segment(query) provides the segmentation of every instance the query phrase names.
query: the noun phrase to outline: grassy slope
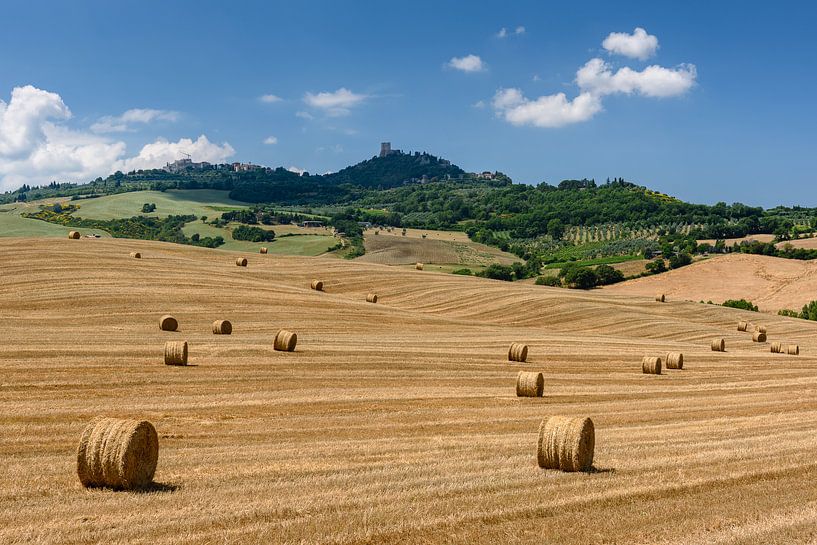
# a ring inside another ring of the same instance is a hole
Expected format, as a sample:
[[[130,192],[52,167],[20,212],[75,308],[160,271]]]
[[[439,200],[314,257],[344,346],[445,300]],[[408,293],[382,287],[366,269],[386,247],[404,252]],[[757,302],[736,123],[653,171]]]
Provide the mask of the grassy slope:
[[[70,228],[33,219],[25,218],[20,215],[24,212],[36,210],[36,207],[19,204],[0,205],[0,237],[66,237],[68,232],[73,229]],[[97,230],[92,231],[105,237],[109,236],[108,233]],[[83,235],[91,231],[81,230]]]
[[[142,205],[146,203],[154,203],[158,206],[155,212],[147,215],[163,217],[170,215],[192,214],[198,216],[207,216],[211,219],[219,217],[224,210],[246,208],[247,204],[229,199],[227,191],[209,190],[169,190],[164,192],[152,191],[133,192],[107,196],[93,199],[74,201],[81,208],[75,215],[83,218],[104,219],[126,218],[141,214]]]

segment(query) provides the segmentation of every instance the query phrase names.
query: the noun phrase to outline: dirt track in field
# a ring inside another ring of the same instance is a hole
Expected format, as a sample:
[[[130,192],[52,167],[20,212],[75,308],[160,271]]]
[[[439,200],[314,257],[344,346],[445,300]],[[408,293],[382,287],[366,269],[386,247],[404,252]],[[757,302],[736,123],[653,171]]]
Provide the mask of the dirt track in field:
[[[674,543],[805,543],[817,540],[817,323],[685,302],[654,303],[651,297],[547,288],[331,259],[250,255],[247,269],[234,266],[236,254],[160,243],[114,240],[52,240],[0,239],[0,300],[4,327],[0,347],[0,543],[335,543]],[[75,473],[75,450],[82,427],[95,415],[144,418],[154,423],[161,438],[156,491],[142,494],[82,489]],[[596,473],[576,475],[538,469],[534,454],[538,423],[548,414],[590,415],[596,423]],[[769,340],[800,343],[801,357],[774,354],[734,326],[746,317],[769,327]],[[640,373],[642,355],[683,351],[686,369],[653,376]],[[514,381],[519,369],[545,372],[545,398],[515,398]],[[165,340],[189,340],[191,367],[166,367],[161,362]],[[299,333],[296,353],[273,352],[271,339],[281,326]],[[514,340],[530,345],[528,364],[507,363],[507,347]],[[179,318],[180,332],[160,332],[157,318],[167,312]],[[209,325],[218,318],[233,321],[233,336],[213,336]],[[727,353],[711,353],[708,343],[714,335],[726,338]],[[312,278],[325,280],[325,294],[308,289]],[[365,303],[367,292],[379,293],[379,304]],[[133,250],[143,253],[141,261],[127,257]]]

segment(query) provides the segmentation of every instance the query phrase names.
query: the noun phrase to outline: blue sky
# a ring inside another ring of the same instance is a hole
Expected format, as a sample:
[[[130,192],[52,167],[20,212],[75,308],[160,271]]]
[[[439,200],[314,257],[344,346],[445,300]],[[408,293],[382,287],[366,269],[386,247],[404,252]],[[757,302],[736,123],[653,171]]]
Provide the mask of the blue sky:
[[[84,181],[112,170],[154,166],[188,151],[195,160],[228,160],[307,169],[311,172],[333,171],[376,154],[383,139],[404,150],[425,150],[449,159],[469,171],[501,170],[518,182],[537,183],[579,177],[620,177],[696,202],[737,201],[767,206],[779,204],[817,205],[815,134],[817,83],[817,5],[809,2],[691,2],[671,7],[654,2],[512,2],[470,3],[452,2],[232,2],[84,1],[70,2],[17,2],[3,6],[4,28],[0,42],[0,188],[58,180]]]

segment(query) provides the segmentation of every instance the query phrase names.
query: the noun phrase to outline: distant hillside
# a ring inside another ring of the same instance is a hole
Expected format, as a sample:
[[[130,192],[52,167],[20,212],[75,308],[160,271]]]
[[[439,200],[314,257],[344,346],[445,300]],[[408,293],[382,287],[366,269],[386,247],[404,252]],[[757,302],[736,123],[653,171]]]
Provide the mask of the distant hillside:
[[[693,301],[712,301],[719,304],[728,299],[747,299],[759,307],[761,311],[777,311],[784,308],[800,310],[803,305],[816,298],[817,288],[817,264],[813,261],[804,261],[757,255],[727,254],[698,262],[688,266],[662,274],[632,280],[603,288],[611,293],[644,296],[651,296],[657,293],[664,293],[670,301],[688,300]]]
[[[345,168],[336,173],[323,176],[323,180],[335,184],[347,184],[371,188],[390,188],[402,185],[407,182],[416,181],[434,181],[438,179],[459,178],[465,174],[461,168],[452,164],[448,161],[426,153],[408,154],[396,153],[382,157],[376,157]]]

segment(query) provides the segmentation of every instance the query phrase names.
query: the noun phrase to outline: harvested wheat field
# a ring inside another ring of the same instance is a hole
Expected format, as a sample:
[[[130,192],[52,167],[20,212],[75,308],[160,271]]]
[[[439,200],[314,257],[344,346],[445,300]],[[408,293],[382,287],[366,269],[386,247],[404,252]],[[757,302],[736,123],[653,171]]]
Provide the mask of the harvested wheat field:
[[[774,312],[784,308],[799,310],[805,304],[817,298],[817,262],[744,254],[726,254],[694,263],[688,266],[658,275],[640,278],[605,287],[603,291],[622,295],[645,296],[656,293],[665,293],[668,300],[709,301],[719,304],[728,299],[746,299],[758,306],[761,311]],[[757,314],[744,314],[744,318]]]
[[[393,233],[376,235],[370,230],[366,232],[364,242],[367,253],[356,259],[363,262],[391,265],[405,265],[420,262],[431,264],[444,264],[475,267],[487,266],[492,263],[509,264],[520,259],[509,253],[478,243],[467,241],[467,235],[457,233],[453,240],[445,240],[439,237],[423,239],[418,236],[410,236],[402,237],[396,229]],[[460,241],[464,235],[466,242]]]
[[[65,239],[0,239],[0,300],[4,325],[0,356],[0,543],[86,544],[257,543],[341,544],[430,543],[631,544],[806,543],[817,539],[817,323],[771,316],[763,318],[773,336],[800,347],[800,357],[775,354],[734,327],[746,312],[682,301],[668,284],[668,303],[654,303],[655,285],[642,296],[531,286],[327,258],[269,256],[236,268],[234,254],[170,244],[111,239],[74,241]],[[77,475],[77,447],[84,427],[97,416],[150,422],[158,433],[159,451],[153,486],[142,492],[84,488]],[[592,418],[595,434],[592,472],[567,473],[538,467],[539,425],[550,416]],[[644,376],[636,362],[670,351],[684,353],[684,369]],[[518,371],[543,372],[544,397],[516,397]],[[190,346],[188,366],[163,365],[164,343],[187,340]],[[274,351],[273,339],[279,328],[298,333],[295,352]],[[526,363],[508,363],[508,346],[522,339],[531,349]],[[227,316],[238,325],[231,335],[212,335],[212,322]],[[168,312],[178,319],[179,332],[161,331],[155,322]],[[308,283],[317,271],[333,290],[315,293]],[[726,353],[710,351],[713,337],[726,339]],[[377,291],[378,305],[367,304],[365,295]],[[128,257],[132,250],[143,252],[140,262]]]

